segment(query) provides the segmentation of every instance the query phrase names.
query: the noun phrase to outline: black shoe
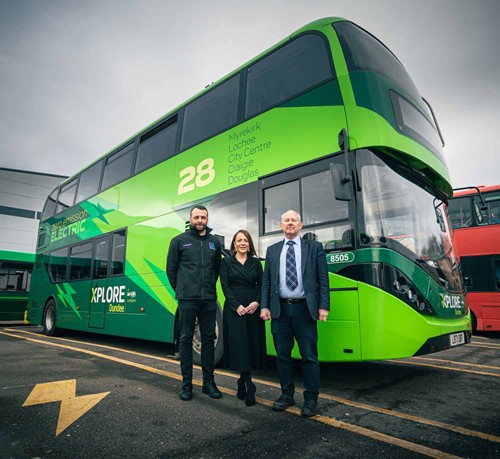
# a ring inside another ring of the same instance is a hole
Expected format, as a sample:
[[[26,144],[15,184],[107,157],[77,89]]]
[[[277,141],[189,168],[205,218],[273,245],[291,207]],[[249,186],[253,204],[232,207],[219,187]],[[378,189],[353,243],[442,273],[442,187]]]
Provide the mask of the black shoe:
[[[289,407],[294,405],[295,404],[295,400],[291,396],[286,394],[283,394],[273,403],[272,410],[277,411],[283,411],[287,409]]]
[[[245,383],[242,379],[243,378],[241,378],[237,380],[237,384],[238,388],[237,393],[237,398],[241,400],[244,400],[247,394],[247,391]]]
[[[251,406],[255,405],[256,402],[255,397],[256,387],[254,383],[250,382],[249,384],[248,382],[247,392],[246,396],[245,401],[246,406]]]
[[[317,401],[314,399],[306,399],[303,406],[301,410],[301,416],[306,417],[311,417],[316,415],[317,413]]]
[[[179,398],[184,401],[188,401],[192,399],[192,386],[186,384],[181,387],[181,390],[179,394]]]
[[[210,397],[215,399],[219,399],[222,398],[222,394],[217,387],[214,381],[209,383],[204,383],[202,387],[202,392]]]

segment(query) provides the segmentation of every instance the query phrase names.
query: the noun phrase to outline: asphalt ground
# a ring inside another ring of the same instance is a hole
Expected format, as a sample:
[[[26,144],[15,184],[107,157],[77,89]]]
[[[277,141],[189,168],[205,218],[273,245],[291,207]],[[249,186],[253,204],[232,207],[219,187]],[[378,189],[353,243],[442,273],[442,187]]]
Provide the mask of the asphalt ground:
[[[173,347],[165,344],[67,331],[63,337],[45,337],[39,327],[2,323],[0,327],[0,458],[7,458],[324,458],[417,458],[424,457],[447,458],[500,458],[500,334],[474,336],[471,344],[422,357],[393,361],[322,364],[322,389],[317,417],[307,419],[300,416],[302,394],[296,396],[297,405],[281,413],[271,411],[272,402],[281,394],[272,358],[267,368],[255,372],[254,379],[257,386],[257,405],[248,407],[236,397],[236,374],[218,367],[216,381],[223,394],[223,399],[215,400],[201,393],[201,371],[196,368],[194,396],[190,402],[179,401],[178,394],[180,386],[179,362],[171,357]],[[301,386],[300,367],[297,363],[297,387]]]

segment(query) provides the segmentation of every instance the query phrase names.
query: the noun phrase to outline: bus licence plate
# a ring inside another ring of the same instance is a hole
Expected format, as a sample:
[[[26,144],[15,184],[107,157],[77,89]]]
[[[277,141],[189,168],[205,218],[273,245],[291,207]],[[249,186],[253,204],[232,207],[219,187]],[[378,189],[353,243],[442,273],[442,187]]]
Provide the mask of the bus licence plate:
[[[450,335],[450,346],[455,346],[460,345],[465,343],[465,336],[463,332],[459,332],[461,333],[455,333]]]

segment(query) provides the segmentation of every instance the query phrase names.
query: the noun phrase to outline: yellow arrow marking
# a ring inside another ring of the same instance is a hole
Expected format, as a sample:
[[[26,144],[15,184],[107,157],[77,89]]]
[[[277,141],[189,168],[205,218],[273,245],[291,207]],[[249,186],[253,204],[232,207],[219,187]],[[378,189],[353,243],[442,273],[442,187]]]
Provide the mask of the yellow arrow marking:
[[[75,397],[76,395],[76,379],[71,380],[61,381],[39,384],[34,387],[30,394],[22,406],[24,407],[39,404],[54,402]]]
[[[33,389],[22,406],[24,407],[33,405],[60,401],[61,405],[56,432],[56,437],[73,423],[108,395],[111,393],[107,392],[82,396],[76,396],[76,379],[73,380],[59,381],[37,384]]]
[[[56,436],[57,436],[78,419],[108,395],[111,392],[103,392],[103,393],[80,396],[73,398],[62,400],[56,432]]]

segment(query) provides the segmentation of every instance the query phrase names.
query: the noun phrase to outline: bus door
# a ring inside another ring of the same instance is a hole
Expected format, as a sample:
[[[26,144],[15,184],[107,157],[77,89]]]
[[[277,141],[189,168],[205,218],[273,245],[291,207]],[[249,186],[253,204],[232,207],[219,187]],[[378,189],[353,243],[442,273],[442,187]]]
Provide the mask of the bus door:
[[[65,314],[64,325],[79,330],[87,330],[87,318],[89,310],[91,287],[93,281],[92,274],[92,265],[93,245],[93,241],[88,241],[81,244],[70,247],[69,252],[69,263],[68,278],[72,291],[74,303],[71,305],[74,309],[73,313]]]
[[[93,280],[91,284],[91,290],[89,310],[89,327],[102,329],[104,328],[106,311],[106,296],[108,284],[108,275],[110,252],[110,234],[95,239],[93,257],[94,262],[93,271]]]

